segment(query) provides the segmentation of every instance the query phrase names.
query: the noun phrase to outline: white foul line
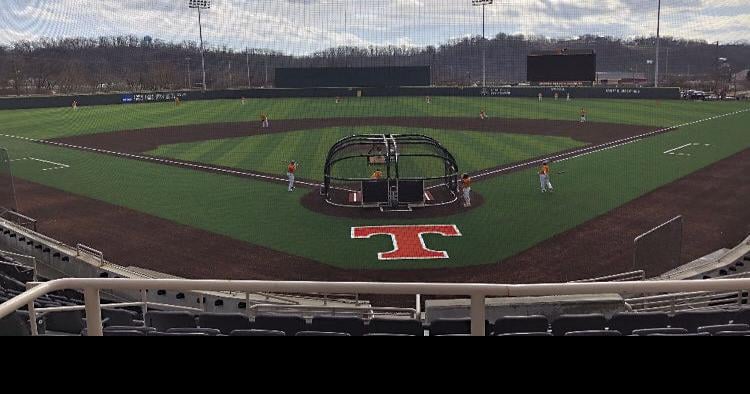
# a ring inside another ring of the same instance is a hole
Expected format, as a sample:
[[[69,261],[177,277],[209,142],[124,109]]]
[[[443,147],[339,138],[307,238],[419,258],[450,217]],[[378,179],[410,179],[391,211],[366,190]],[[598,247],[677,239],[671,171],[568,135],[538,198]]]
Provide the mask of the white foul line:
[[[623,146],[640,141],[650,136],[667,132],[680,128],[689,126],[746,112],[750,112],[750,108],[725,114],[713,116],[708,118],[690,122],[654,131],[609,142],[594,146],[588,147],[573,151],[556,155],[543,159],[539,159],[526,162],[481,173],[474,176],[475,180],[496,174],[509,171],[520,168],[542,163],[547,160],[556,161],[560,162],[577,158],[591,154]]]
[[[546,159],[534,160],[478,174],[473,177],[477,179],[512,170],[518,168],[540,163],[546,160],[554,160],[559,158],[563,161],[622,146],[639,141],[649,136],[700,123],[735,115],[746,112],[750,112],[750,108],[729,113],[666,128],[622,139],[553,156]],[[159,158],[113,151],[76,145],[53,141],[35,139],[31,138],[5,134],[0,134],[0,137],[5,137],[37,143],[88,151],[123,157],[168,164],[189,168],[194,168],[221,173],[251,177],[287,183],[287,179],[254,173],[231,170],[215,167]],[[299,181],[295,183],[313,187],[321,187],[321,184]]]
[[[263,179],[287,183],[288,179],[252,173],[226,169],[215,167],[159,158],[113,151],[70,144],[52,141],[42,140],[6,134],[0,134],[0,137],[4,137],[18,139],[31,142],[81,150],[141,160],[173,165],[183,167],[206,170],[222,173]],[[295,183],[313,187],[318,187],[322,185],[301,181]]]
[[[673,152],[677,151],[684,148],[695,145],[694,143],[690,143],[679,147],[671,149],[667,151],[663,152],[663,154],[673,154]]]

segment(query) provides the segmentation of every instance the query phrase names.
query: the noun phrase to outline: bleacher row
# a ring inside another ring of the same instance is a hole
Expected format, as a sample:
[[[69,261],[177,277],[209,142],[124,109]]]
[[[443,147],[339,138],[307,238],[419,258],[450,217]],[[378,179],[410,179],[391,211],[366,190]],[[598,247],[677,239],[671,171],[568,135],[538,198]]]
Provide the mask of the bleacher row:
[[[469,319],[439,319],[426,326],[417,319],[402,319],[317,316],[308,321],[300,316],[282,315],[261,315],[252,320],[241,314],[202,313],[197,315],[187,312],[149,311],[145,320],[141,320],[138,312],[126,310],[103,309],[104,336],[426,336],[469,336],[471,323]],[[740,336],[750,336],[750,308],[732,310],[694,311],[679,312],[671,316],[664,312],[632,313],[620,313],[609,319],[600,314],[574,315],[563,315],[550,322],[545,316],[516,316],[497,319],[494,323],[486,322],[486,333],[492,336]],[[48,335],[86,335],[85,320],[82,311],[67,311],[45,315],[43,326]],[[24,315],[17,315],[17,321],[22,321]]]

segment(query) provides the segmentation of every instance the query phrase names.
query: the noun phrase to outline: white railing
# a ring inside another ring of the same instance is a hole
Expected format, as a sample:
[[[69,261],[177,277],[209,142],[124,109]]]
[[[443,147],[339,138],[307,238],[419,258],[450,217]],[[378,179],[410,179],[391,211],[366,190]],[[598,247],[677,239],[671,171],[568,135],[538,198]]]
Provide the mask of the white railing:
[[[85,245],[80,243],[78,243],[76,247],[77,255],[79,257],[84,253],[91,255],[98,258],[100,262],[100,267],[104,266],[105,262],[104,256],[103,252]]]
[[[600,277],[596,278],[573,281],[568,283],[584,283],[607,282],[612,282],[635,281],[641,281],[646,279],[645,272],[646,271],[640,270],[636,271],[618,274]]]
[[[136,291],[147,289],[160,289],[176,291],[227,291],[285,293],[333,293],[387,295],[415,295],[466,296],[471,298],[470,314],[472,335],[485,336],[486,297],[526,297],[563,295],[624,294],[651,294],[685,292],[738,292],[750,289],[750,279],[703,280],[695,281],[653,281],[597,283],[536,284],[520,285],[482,284],[398,283],[296,282],[260,281],[192,280],[73,279],[61,279],[41,284],[10,300],[0,306],[0,318],[7,316],[45,294],[66,289],[82,290],[85,298],[85,309],[87,318],[88,336],[102,336],[100,290]]]

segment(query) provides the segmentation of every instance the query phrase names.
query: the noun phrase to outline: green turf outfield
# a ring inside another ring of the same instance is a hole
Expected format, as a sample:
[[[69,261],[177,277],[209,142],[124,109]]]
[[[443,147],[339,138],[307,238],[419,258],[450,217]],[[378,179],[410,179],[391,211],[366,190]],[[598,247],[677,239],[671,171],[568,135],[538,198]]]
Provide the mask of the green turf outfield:
[[[387,133],[402,134],[422,134],[436,139],[453,154],[460,166],[459,170],[471,172],[578,147],[585,145],[569,138],[540,136],[426,129],[367,127],[339,127],[220,140],[207,141],[164,146],[148,153],[152,155],[256,171],[283,176],[289,160],[295,160],[300,163],[298,177],[322,181],[326,154],[336,141],[353,134]],[[402,176],[443,176],[442,163],[414,158],[408,158],[402,161]],[[375,167],[369,166],[365,157],[346,161],[334,167],[333,177],[369,178]]]
[[[302,193],[287,193],[285,185],[212,174],[0,137],[0,144],[8,149],[12,158],[31,157],[70,165],[67,169],[44,171],[45,163],[28,160],[13,162],[14,175],[25,179],[252,243],[341,267],[395,269],[453,267],[494,263],[524,250],[555,235],[611,210],[637,197],[713,163],[750,147],[750,112],[690,126],[643,141],[555,164],[552,173],[565,169],[565,174],[552,177],[558,191],[550,195],[541,195],[535,170],[523,171],[477,183],[474,189],[485,197],[487,203],[479,209],[450,217],[431,220],[363,220],[327,217],[307,210],[299,205]],[[177,114],[173,107],[159,104],[129,107],[119,106],[83,109],[75,113],[67,109],[0,112],[2,134],[50,138],[74,134],[190,122],[227,121],[240,107],[233,102],[185,103]],[[456,224],[464,236],[455,238],[425,237],[430,248],[449,251],[450,260],[385,262],[377,261],[377,253],[390,250],[391,242],[386,236],[364,240],[350,240],[350,229],[354,226],[381,224],[431,224]],[[610,115],[607,121],[627,118],[627,123],[669,125],[734,111],[742,107],[736,103],[661,102],[659,109],[655,102],[593,101],[588,107]],[[514,117],[540,117],[533,100],[498,100],[495,105],[516,108],[507,112]],[[703,144],[687,148],[691,156],[664,155],[665,151],[691,143]],[[387,98],[373,108],[397,110],[402,99]],[[493,159],[493,145],[477,144],[477,156]],[[290,117],[305,117],[301,107],[295,112],[287,109]],[[274,100],[265,105],[283,107],[286,100]],[[202,112],[211,106],[223,116]],[[456,109],[448,105],[444,109],[449,116]],[[467,99],[450,99],[456,105]],[[477,158],[477,167],[486,164]],[[567,105],[550,102],[542,105]],[[380,115],[399,115],[385,112]]]
[[[419,97],[350,98],[337,105],[331,99],[319,98],[297,99],[266,99],[248,100],[244,106],[239,100],[229,101],[225,100],[185,102],[179,108],[170,103],[84,107],[76,111],[66,108],[0,111],[0,133],[19,135],[36,138],[50,138],[121,130],[164,126],[246,121],[258,121],[261,113],[268,113],[272,120],[289,119],[353,117],[425,117],[478,117],[480,109],[485,108],[490,117],[541,119],[578,120],[580,107],[586,107],[590,121],[655,126],[668,126],[701,119],[746,107],[747,103],[631,100],[575,100],[571,102],[547,100],[540,104],[534,99],[435,97],[429,106]]]

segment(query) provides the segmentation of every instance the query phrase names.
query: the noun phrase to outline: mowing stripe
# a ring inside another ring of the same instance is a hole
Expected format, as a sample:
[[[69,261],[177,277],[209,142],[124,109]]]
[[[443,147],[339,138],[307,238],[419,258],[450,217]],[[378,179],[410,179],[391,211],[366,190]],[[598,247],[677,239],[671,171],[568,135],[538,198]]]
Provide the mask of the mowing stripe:
[[[261,179],[274,182],[287,183],[288,179],[245,171],[232,170],[182,161],[114,151],[71,144],[60,142],[44,140],[0,133],[0,137],[12,138],[30,142],[68,148],[105,154],[127,158],[166,164],[180,167],[196,169],[218,173]],[[553,156],[546,159],[539,159],[521,163],[477,174],[472,177],[479,179],[505,172],[541,163],[546,160],[564,161],[623,146],[640,141],[651,136],[668,132],[676,129],[706,122],[750,111],[750,107],[742,110],[682,124],[622,139]],[[303,181],[297,181],[296,184],[314,188],[322,187],[322,184]]]
[[[549,157],[545,159],[538,159],[525,162],[480,173],[473,176],[476,180],[497,174],[511,171],[517,169],[543,163],[546,160],[561,162],[620,147],[633,143],[638,142],[652,136],[665,133],[677,129],[718,119],[731,116],[737,115],[741,113],[750,112],[749,108],[715,116],[662,129],[601,144]]]
[[[276,182],[287,183],[288,179],[249,172],[226,169],[180,161],[127,153],[113,151],[70,144],[52,141],[42,140],[6,134],[0,134],[0,137],[4,137],[23,140],[25,141],[68,148],[105,154],[134,159],[154,162],[176,166],[204,170],[214,172],[262,179]],[[310,187],[316,188],[322,185],[303,181],[298,181],[294,183]]]

